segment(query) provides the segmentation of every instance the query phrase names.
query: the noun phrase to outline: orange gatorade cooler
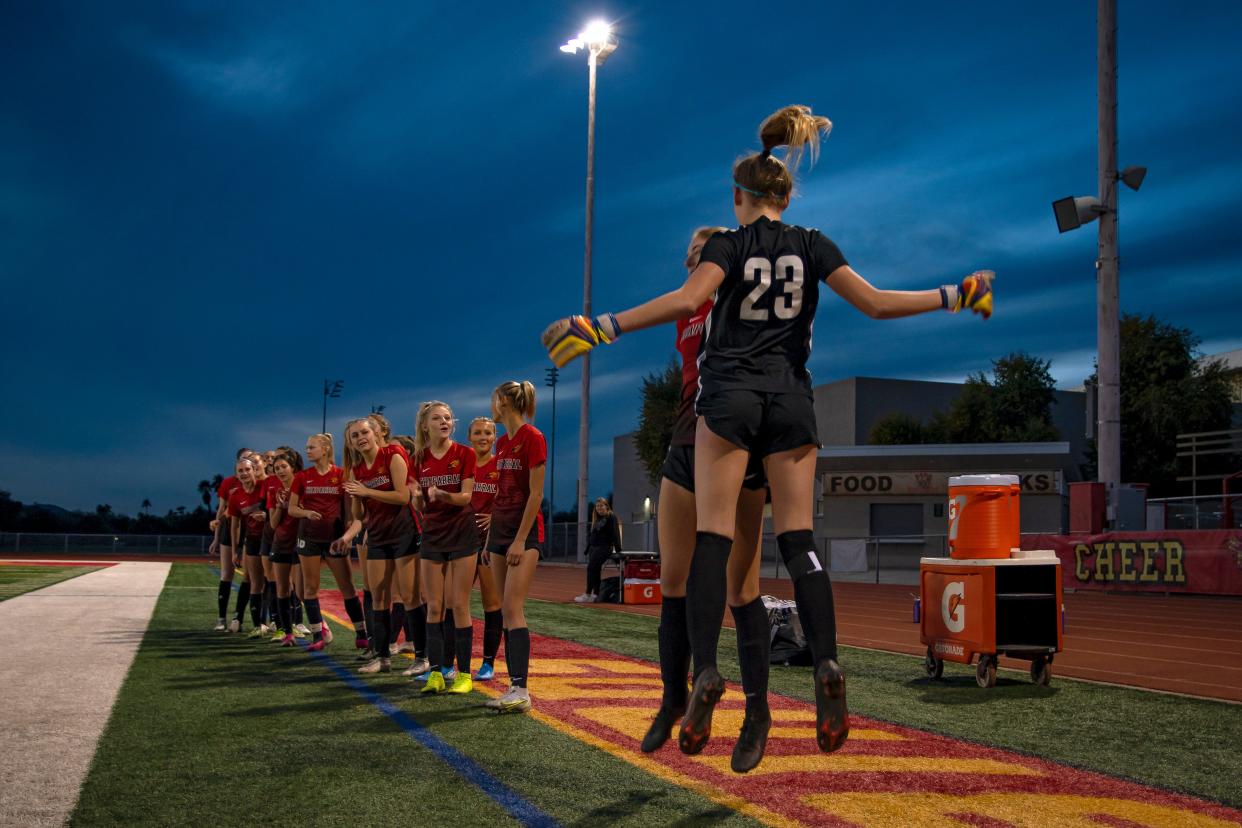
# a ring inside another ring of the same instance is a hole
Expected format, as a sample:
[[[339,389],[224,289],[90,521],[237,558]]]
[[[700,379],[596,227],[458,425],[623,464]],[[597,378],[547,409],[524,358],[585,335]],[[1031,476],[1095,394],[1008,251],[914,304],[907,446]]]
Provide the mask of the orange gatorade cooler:
[[[955,476],[949,478],[949,514],[948,545],[950,557],[954,559],[976,559],[1009,558],[1012,550],[1020,547],[1019,479],[1014,475],[988,474]]]

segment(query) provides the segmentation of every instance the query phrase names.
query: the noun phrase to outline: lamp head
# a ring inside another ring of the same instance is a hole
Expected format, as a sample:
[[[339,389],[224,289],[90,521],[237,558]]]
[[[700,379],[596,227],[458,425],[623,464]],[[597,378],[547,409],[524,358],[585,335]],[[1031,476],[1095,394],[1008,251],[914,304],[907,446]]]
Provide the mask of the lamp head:
[[[1067,197],[1053,202],[1054,215],[1056,219],[1059,232],[1064,233],[1077,228],[1096,219],[1104,209],[1098,198],[1088,196],[1086,197]]]
[[[1139,190],[1147,172],[1147,168],[1143,166],[1132,166],[1126,168],[1121,171],[1118,177],[1128,187],[1135,191]]]

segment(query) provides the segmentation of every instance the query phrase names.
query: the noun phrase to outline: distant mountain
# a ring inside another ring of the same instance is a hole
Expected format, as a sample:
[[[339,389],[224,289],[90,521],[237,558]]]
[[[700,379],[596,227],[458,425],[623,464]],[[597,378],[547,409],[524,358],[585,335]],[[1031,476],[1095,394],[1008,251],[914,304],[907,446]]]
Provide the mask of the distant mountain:
[[[46,504],[34,503],[32,504],[25,504],[24,508],[28,509],[44,511],[59,517],[84,514],[79,511],[69,510],[54,504]]]

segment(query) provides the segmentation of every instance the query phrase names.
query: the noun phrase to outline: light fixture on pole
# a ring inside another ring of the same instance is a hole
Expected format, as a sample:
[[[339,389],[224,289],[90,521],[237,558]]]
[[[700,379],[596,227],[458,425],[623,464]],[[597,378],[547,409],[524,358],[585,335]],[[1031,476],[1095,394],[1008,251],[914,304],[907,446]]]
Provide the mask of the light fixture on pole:
[[[550,437],[549,468],[549,483],[546,500],[548,508],[547,534],[549,555],[553,549],[553,528],[555,520],[554,514],[556,439],[556,389],[559,378],[559,370],[556,366],[545,369],[545,386],[552,388],[552,419]]]
[[[573,55],[585,49],[588,54],[588,114],[586,191],[583,316],[592,317],[591,286],[593,223],[595,116],[596,104],[596,81],[597,69],[617,48],[611,25],[599,20],[589,23],[583,31],[560,47],[561,51]],[[588,512],[590,383],[590,353],[582,356],[582,386],[580,402],[579,449],[579,468],[577,492],[577,556],[581,561],[586,545],[588,522]]]
[[[327,401],[330,398],[340,398],[343,389],[344,381],[342,380],[330,381],[326,379],[323,382],[323,418],[321,431],[326,433],[326,423]]]

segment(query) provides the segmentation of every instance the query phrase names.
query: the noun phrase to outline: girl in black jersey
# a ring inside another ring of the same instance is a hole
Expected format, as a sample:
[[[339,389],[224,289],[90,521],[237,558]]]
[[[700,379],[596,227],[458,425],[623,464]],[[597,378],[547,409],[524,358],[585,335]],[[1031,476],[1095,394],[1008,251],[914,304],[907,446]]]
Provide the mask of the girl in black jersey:
[[[830,130],[830,122],[800,105],[774,112],[759,128],[763,150],[734,164],[733,205],[739,228],[712,236],[703,249],[699,265],[681,288],[621,314],[561,319],[544,331],[544,344],[559,365],[601,343],[611,343],[620,333],[666,323],[690,314],[714,294],[701,353],[695,448],[696,541],[687,591],[695,680],[678,742],[684,753],[700,752],[710,736],[711,713],[725,688],[714,661],[725,599],[725,571],[735,525],[737,500],[750,454],[762,457],[772,494],[773,521],[780,553],[794,582],[795,600],[814,655],[818,746],[826,752],[840,748],[849,733],[843,672],[838,664],[831,584],[815,550],[812,527],[817,435],[808,363],[819,281],[873,319],[889,319],[944,309],[954,311],[968,308],[987,317],[992,310],[991,271],[973,272],[959,284],[923,291],[880,291],[851,269],[833,242],[816,230],[781,223],[793,189],[792,168],[805,147],[815,156],[820,135]],[[784,145],[789,166],[771,153]]]

